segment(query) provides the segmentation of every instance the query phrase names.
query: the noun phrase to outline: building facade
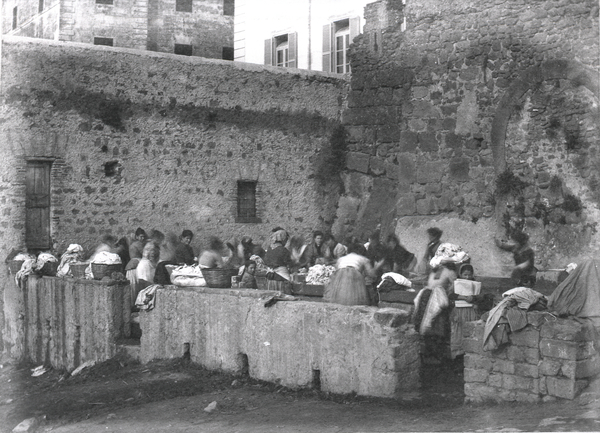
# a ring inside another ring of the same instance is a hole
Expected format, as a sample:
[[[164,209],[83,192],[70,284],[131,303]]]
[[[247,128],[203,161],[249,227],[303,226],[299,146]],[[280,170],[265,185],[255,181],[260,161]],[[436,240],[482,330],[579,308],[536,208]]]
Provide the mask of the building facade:
[[[335,0],[300,0],[283,5],[275,0],[239,0],[236,4],[235,24],[234,59],[238,61],[284,67],[288,67],[339,73],[350,73],[350,64],[348,56],[348,47],[355,37],[362,32],[364,21],[364,7],[370,1],[364,0],[350,0],[342,2]]]
[[[37,0],[8,0],[3,3],[3,34],[130,48],[186,55],[233,60],[233,17],[235,9],[234,0]]]

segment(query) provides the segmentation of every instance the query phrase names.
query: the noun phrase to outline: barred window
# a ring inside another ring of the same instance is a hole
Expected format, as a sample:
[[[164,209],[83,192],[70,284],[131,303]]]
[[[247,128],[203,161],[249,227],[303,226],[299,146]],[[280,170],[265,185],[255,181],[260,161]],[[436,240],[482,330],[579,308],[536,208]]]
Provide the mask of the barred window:
[[[237,181],[237,215],[236,222],[260,222],[257,217],[256,194],[257,181],[241,181]]]

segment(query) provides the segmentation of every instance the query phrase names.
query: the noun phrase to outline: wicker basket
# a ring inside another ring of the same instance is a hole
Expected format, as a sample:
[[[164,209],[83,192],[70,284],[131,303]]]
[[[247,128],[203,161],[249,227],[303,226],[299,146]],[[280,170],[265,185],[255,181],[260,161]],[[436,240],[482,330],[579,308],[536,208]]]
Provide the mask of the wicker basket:
[[[105,276],[111,277],[113,272],[122,272],[123,268],[123,264],[99,264],[91,263],[93,278],[97,280],[101,280]]]
[[[21,268],[24,261],[20,260],[12,260],[8,262],[8,263],[10,271],[13,274],[15,274],[20,271]]]
[[[69,266],[71,273],[74,278],[83,279],[85,278],[85,271],[89,265],[88,263],[73,263],[69,265]]]
[[[215,288],[231,288],[231,277],[238,274],[238,269],[202,269],[202,273],[204,277],[208,287]]]
[[[47,261],[47,263],[46,261],[41,269],[40,268],[39,274],[45,276],[56,276],[59,263],[57,262],[58,261],[54,262]]]

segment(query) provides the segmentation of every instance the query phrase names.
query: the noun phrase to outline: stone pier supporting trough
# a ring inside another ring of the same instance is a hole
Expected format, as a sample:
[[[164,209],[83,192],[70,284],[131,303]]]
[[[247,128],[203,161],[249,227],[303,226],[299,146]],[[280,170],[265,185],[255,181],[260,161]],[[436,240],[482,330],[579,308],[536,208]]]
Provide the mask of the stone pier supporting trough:
[[[311,301],[280,301],[270,307],[264,307],[264,298],[274,293],[265,291],[199,288],[177,288],[170,286],[156,292],[156,308],[140,315],[140,325],[142,330],[141,347],[142,363],[157,359],[181,357],[188,348],[191,360],[210,369],[240,373],[246,371],[253,378],[278,383],[287,387],[317,387],[324,391],[343,394],[355,392],[359,395],[386,397],[394,397],[401,391],[417,389],[420,385],[419,339],[412,325],[408,324],[409,313],[398,309],[355,306],[351,307]]]

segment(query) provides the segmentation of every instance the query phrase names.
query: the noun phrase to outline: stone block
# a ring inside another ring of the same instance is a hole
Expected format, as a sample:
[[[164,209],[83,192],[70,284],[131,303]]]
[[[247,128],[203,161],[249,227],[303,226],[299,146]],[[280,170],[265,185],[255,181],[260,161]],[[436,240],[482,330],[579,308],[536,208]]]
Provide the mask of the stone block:
[[[463,140],[462,136],[453,133],[449,133],[445,135],[445,144],[447,148],[458,149],[462,147]]]
[[[464,389],[465,395],[465,401],[470,402],[479,403],[489,401],[503,401],[502,397],[508,394],[507,392],[499,388],[494,387],[479,383],[475,382],[476,383],[465,383]]]
[[[467,181],[470,179],[469,174],[470,165],[469,163],[469,159],[465,158],[453,158],[449,164],[449,173],[451,178],[456,181]]]
[[[396,213],[398,216],[402,216],[415,215],[417,211],[416,202],[414,195],[402,195],[398,200],[396,206]]]
[[[396,156],[398,162],[399,170],[399,180],[406,183],[413,183],[415,180],[415,163],[414,156],[409,153],[401,153]]]
[[[400,169],[398,165],[385,161],[384,164],[385,173],[388,178],[394,180],[399,180],[400,176]]]
[[[492,369],[493,362],[491,358],[481,356],[473,353],[466,353],[464,357],[464,367],[466,368],[490,370]]]
[[[492,357],[492,353],[483,350],[482,340],[471,338],[463,338],[463,347],[466,353],[470,353],[477,354],[484,357],[490,358]]]
[[[515,332],[509,334],[509,338],[510,344],[517,346],[523,346],[533,348],[538,348],[540,339],[540,331],[536,329],[529,325],[525,328],[519,331]]]
[[[377,140],[382,143],[397,142],[401,141],[401,130],[399,126],[394,124],[389,125],[383,125],[377,128]]]
[[[552,321],[544,323],[540,330],[540,336],[545,339],[564,340],[573,342],[578,341],[594,341],[593,331],[591,327],[586,327],[579,323],[573,320],[560,319],[554,322]]]
[[[441,112],[439,108],[438,108],[429,101],[425,100],[412,100],[413,109],[412,114],[414,117],[423,119],[430,118],[441,118]]]
[[[584,360],[576,361],[576,367],[575,378],[577,379],[588,378],[596,375],[600,373],[600,357],[597,353],[591,357]]]
[[[496,359],[493,364],[492,368],[494,372],[497,372],[509,374],[515,374],[515,363],[511,361],[508,360]]]
[[[464,368],[464,379],[465,383],[474,382],[480,382],[485,383],[489,375],[488,370],[482,369],[478,369]]]
[[[424,152],[434,152],[439,150],[439,143],[436,137],[436,133],[426,132],[422,132],[418,134],[419,149]]]
[[[410,131],[401,131],[400,136],[400,147],[401,151],[406,152],[413,152],[416,150],[418,142],[418,136],[416,132]]]
[[[577,390],[576,384],[575,380],[570,379],[566,378],[556,377],[546,377],[546,386],[547,394],[553,396],[571,400],[575,398]]]
[[[549,358],[543,358],[539,365],[539,374],[547,376],[555,376],[559,374],[562,364],[560,360]]]
[[[533,390],[533,379],[510,374],[503,374],[502,384],[504,389],[511,390]]]
[[[533,378],[539,378],[539,367],[536,365],[521,363],[514,363],[514,374],[520,376],[528,377]]]
[[[570,360],[577,360],[577,354],[579,349],[579,345],[575,342],[566,341],[543,338],[540,342],[540,352],[542,356],[547,357],[558,358]]]
[[[422,215],[427,215],[436,214],[438,210],[436,205],[436,201],[432,198],[421,199],[416,201],[417,214]]]
[[[503,376],[501,373],[491,373],[488,378],[487,384],[494,387],[498,388],[502,388],[502,384]]]
[[[417,99],[421,99],[426,98],[429,94],[429,88],[426,86],[413,86],[412,89],[413,98]]]
[[[540,353],[538,349],[534,349],[520,346],[508,346],[506,350],[507,355],[508,359],[517,362],[523,362],[531,364],[537,365],[540,359]]]
[[[439,182],[441,181],[445,171],[445,164],[440,161],[436,162],[428,162],[422,165],[423,169],[417,172],[417,177],[416,181],[421,184],[426,184],[432,182]]]
[[[348,152],[346,158],[346,165],[349,170],[354,170],[358,171],[362,173],[368,173],[370,156],[366,154],[357,152]]]
[[[369,167],[371,173],[377,176],[384,174],[385,172],[384,160],[382,158],[376,157],[371,157],[370,159],[370,163]]]

